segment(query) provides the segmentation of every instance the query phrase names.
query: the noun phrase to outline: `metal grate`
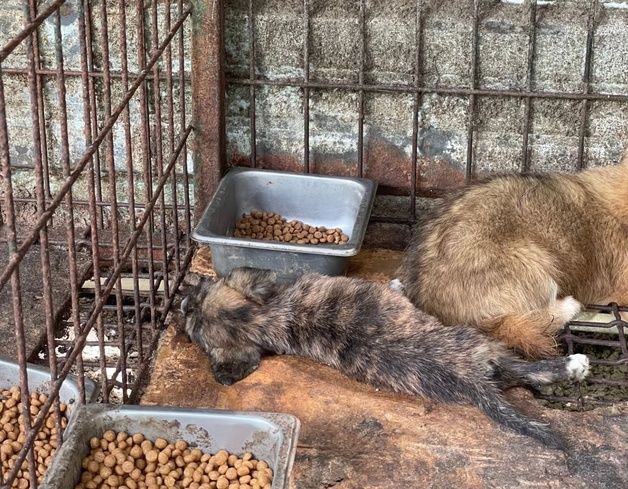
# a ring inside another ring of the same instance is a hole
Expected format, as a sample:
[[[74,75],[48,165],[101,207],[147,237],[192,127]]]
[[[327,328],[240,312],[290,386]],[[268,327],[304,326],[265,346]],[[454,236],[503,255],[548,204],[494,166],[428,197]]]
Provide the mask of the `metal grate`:
[[[425,81],[424,64],[424,22],[430,10],[436,8],[429,2],[417,0],[414,6],[415,23],[414,42],[415,47],[413,83],[402,84],[368,82],[364,72],[367,59],[367,11],[374,6],[363,0],[359,0],[358,27],[357,83],[311,80],[312,31],[311,26],[313,3],[320,9],[320,3],[313,0],[302,0],[302,31],[302,76],[269,75],[256,64],[258,53],[263,50],[263,55],[268,55],[272,50],[266,45],[258,49],[256,35],[256,15],[263,7],[252,0],[248,0],[248,13],[245,18],[248,41],[248,76],[232,66],[226,77],[227,86],[248,86],[249,150],[248,163],[236,159],[235,164],[273,167],[272,153],[266,160],[258,154],[257,101],[260,89],[271,87],[298,88],[302,95],[303,139],[302,172],[315,172],[311,164],[310,102],[313,93],[336,91],[357,94],[357,155],[354,161],[344,160],[351,174],[365,176],[365,123],[365,105],[369,97],[378,93],[410,94],[413,98],[412,135],[411,139],[410,176],[404,195],[409,195],[407,211],[404,215],[391,212],[374,216],[373,221],[412,223],[416,221],[417,185],[420,134],[422,130],[419,114],[423,97],[428,94],[463,97],[467,99],[466,156],[464,178],[468,181],[474,178],[477,172],[475,166],[476,135],[478,128],[478,103],[488,99],[510,99],[523,105],[523,119],[519,133],[520,155],[518,169],[522,172],[530,171],[530,140],[533,100],[545,100],[577,103],[580,107],[580,121],[577,130],[577,156],[576,169],[582,169],[587,163],[586,139],[589,128],[589,110],[592,101],[628,103],[628,93],[596,93],[591,88],[591,78],[594,38],[599,20],[611,6],[596,0],[586,2],[586,37],[580,90],[568,91],[544,91],[535,87],[535,69],[537,65],[537,26],[539,17],[537,1],[507,1],[513,8],[524,9],[528,15],[526,69],[524,89],[483,88],[479,83],[480,39],[480,26],[486,9],[498,2],[472,1],[472,33],[470,39],[470,78],[465,86],[433,86]],[[438,196],[441,192],[437,188],[420,189],[427,196]],[[244,9],[237,1],[227,7],[242,13]],[[546,9],[557,2],[541,2]]]
[[[85,376],[93,376],[99,383],[102,402],[132,402],[137,400],[160,333],[193,253],[190,234],[194,197],[188,165],[190,75],[186,55],[191,29],[191,5],[185,0],[141,1],[35,0],[8,0],[1,8],[3,26],[0,54],[0,150],[2,205],[0,236],[9,252],[0,276],[0,292],[10,291],[11,314],[7,326],[14,326],[22,396],[21,410],[26,431],[22,450],[6,469],[3,462],[2,487],[12,487],[25,459],[29,462],[30,488],[37,487],[33,445],[48,413],[59,412],[59,390],[70,372],[77,374],[81,402],[85,402]],[[27,360],[43,362],[52,372],[48,399],[34,419],[30,415]],[[30,344],[27,323],[36,312],[45,319],[44,350]],[[31,298],[24,293],[26,280],[41,291]],[[65,291],[53,286],[60,274],[65,282]],[[36,254],[39,270],[26,264]]]
[[[628,348],[627,344],[628,322],[622,315],[628,313],[628,307],[622,307],[615,303],[607,305],[590,305],[587,309],[591,312],[590,317],[568,323],[560,337],[560,341],[564,344],[567,354],[586,353],[591,361],[591,375],[581,383],[559,385],[543,389],[540,397],[557,406],[583,410],[628,399]]]

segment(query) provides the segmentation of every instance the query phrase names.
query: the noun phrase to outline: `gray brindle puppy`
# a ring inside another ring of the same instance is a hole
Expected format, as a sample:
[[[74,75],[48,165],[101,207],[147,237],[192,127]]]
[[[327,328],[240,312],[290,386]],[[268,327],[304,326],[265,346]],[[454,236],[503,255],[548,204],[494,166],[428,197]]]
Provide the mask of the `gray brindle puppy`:
[[[204,278],[190,290],[182,303],[186,333],[208,353],[216,380],[227,386],[246,377],[257,368],[263,353],[300,355],[327,364],[360,381],[398,392],[421,396],[441,402],[475,405],[493,420],[519,433],[533,437],[549,447],[564,449],[564,439],[545,424],[527,418],[504,400],[500,389],[517,384],[540,385],[568,379],[583,380],[589,372],[588,358],[580,354],[534,362],[528,362],[514,356],[500,343],[469,327],[446,327],[433,317],[415,308],[405,296],[385,285],[359,279],[308,274],[287,285],[279,285],[274,274],[268,271],[239,267],[225,277],[215,281]]]

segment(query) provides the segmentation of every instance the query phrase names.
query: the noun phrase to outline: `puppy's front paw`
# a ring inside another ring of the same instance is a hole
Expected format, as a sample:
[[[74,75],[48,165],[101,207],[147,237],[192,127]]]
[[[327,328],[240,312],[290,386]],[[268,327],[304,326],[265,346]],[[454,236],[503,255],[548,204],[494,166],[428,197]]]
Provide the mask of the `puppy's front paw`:
[[[259,364],[251,364],[243,362],[236,362],[232,363],[228,363],[217,365],[213,370],[216,381],[223,385],[231,385],[245,378],[258,368]]]
[[[582,354],[574,354],[567,357],[566,364],[566,369],[568,373],[570,379],[578,381],[582,381],[588,376],[590,369],[590,365],[589,360],[587,356]]]

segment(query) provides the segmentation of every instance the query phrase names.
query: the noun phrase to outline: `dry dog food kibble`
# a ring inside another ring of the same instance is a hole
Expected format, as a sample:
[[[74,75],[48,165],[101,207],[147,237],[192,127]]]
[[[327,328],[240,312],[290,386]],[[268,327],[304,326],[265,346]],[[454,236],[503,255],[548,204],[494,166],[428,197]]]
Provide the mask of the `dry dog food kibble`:
[[[3,473],[7,474],[14,466],[19,453],[26,439],[26,434],[22,415],[21,388],[14,386],[9,389],[0,391],[0,455]],[[59,439],[59,428],[56,411],[52,408],[34,443],[35,471],[40,483],[58,447]],[[29,483],[29,464],[27,458],[23,463],[12,486],[13,488],[24,489],[31,487]],[[30,396],[31,421],[39,414],[41,406],[48,400],[48,395],[32,392]],[[59,405],[60,417],[59,423],[62,431],[67,425],[67,407],[64,403]]]
[[[106,431],[101,438],[94,437],[90,441],[91,453],[82,460],[81,482],[74,489],[165,489],[178,488],[201,489],[272,489],[272,470],[266,462],[254,459],[252,453],[245,453],[241,458],[222,449],[213,455],[203,453],[200,449],[190,447],[181,439],[172,444],[161,437],[152,442],[140,434],[129,435],[123,432]]]
[[[288,221],[280,215],[276,213],[253,210],[249,213],[243,215],[235,225],[234,237],[268,240],[300,244],[342,244],[348,241],[349,237],[338,228],[328,229],[322,226],[318,227],[312,226],[296,220]]]

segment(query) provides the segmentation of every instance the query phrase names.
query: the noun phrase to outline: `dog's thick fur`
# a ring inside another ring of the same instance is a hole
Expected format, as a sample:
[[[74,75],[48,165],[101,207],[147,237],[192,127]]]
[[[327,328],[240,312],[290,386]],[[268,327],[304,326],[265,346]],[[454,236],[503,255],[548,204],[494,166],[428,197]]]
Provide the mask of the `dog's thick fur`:
[[[422,396],[443,402],[472,404],[478,407],[492,419],[518,432],[535,438],[552,447],[563,447],[563,440],[545,425],[527,418],[513,409],[501,396],[500,388],[517,383],[540,384],[571,378],[582,379],[588,372],[588,359],[583,355],[531,363],[516,358],[503,346],[472,328],[446,328],[434,318],[416,309],[404,295],[383,285],[362,280],[309,274],[290,284],[277,285],[273,273],[241,267],[219,281],[204,279],[188,293],[182,304],[188,336],[208,353],[216,380],[228,385],[245,377],[258,367],[262,353],[291,354],[309,357],[334,367],[358,380],[399,392]]]
[[[404,255],[398,275],[406,294],[415,306],[435,316],[446,325],[468,324],[487,332],[528,358],[550,357],[555,351],[555,334],[580,311],[580,304],[617,302],[628,304],[628,154],[619,165],[588,170],[573,175],[551,174],[540,176],[513,175],[497,177],[487,182],[471,185],[446,201],[420,224]]]

